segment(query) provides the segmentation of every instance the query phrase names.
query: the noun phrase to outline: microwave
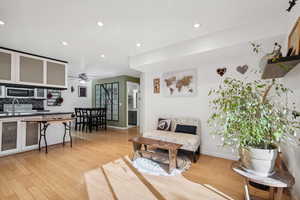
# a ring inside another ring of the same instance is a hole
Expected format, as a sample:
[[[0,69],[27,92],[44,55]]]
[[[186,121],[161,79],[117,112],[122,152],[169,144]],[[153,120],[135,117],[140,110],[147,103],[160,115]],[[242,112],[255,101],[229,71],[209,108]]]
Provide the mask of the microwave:
[[[18,88],[6,87],[6,92],[5,97],[8,98],[35,98],[35,89],[22,88]]]

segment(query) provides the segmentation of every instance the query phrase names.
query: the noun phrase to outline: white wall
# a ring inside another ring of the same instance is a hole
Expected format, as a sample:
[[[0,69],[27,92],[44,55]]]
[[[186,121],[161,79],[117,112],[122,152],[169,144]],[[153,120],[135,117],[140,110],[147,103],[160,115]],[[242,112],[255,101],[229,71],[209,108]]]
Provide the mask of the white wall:
[[[284,145],[283,148],[284,157],[285,161],[287,164],[290,172],[292,173],[296,180],[296,183],[292,190],[294,198],[295,196],[297,200],[299,200],[300,198],[300,146],[286,145]],[[300,78],[300,64],[290,72],[287,75],[283,80],[286,86],[294,91],[294,94],[290,97],[290,101],[295,103],[296,108],[299,112],[300,110],[300,88],[299,84]],[[287,34],[289,34],[293,27],[296,21],[300,16],[300,5],[297,5],[293,10],[290,15],[289,18],[287,30]],[[287,42],[286,40],[286,44],[287,46]],[[300,130],[299,133],[300,135]]]
[[[210,98],[208,95],[209,89],[217,88],[224,78],[229,77],[234,77],[242,79],[248,78],[249,81],[253,79],[260,79],[259,75],[254,73],[254,70],[258,69],[259,57],[250,51],[249,42],[237,45],[204,54],[194,55],[193,56],[178,60],[160,63],[149,67],[148,72],[144,72],[141,79],[142,101],[143,108],[142,117],[143,123],[142,132],[149,131],[156,127],[157,118],[165,116],[178,117],[191,117],[201,119],[202,136],[201,153],[204,154],[231,159],[237,159],[236,152],[233,152],[231,148],[224,148],[220,146],[221,142],[220,138],[215,138],[209,133],[213,130],[207,125],[208,118],[212,110],[209,105]],[[178,70],[188,69],[191,68],[197,68],[197,79],[198,85],[196,97],[166,97],[162,94],[153,94],[153,79],[161,77],[163,72]],[[259,42],[264,44],[266,51],[271,51],[275,41],[282,42],[284,37],[278,36],[278,37],[266,39]],[[245,75],[243,75],[236,71],[236,67],[245,64],[249,65],[250,69]],[[216,73],[216,69],[222,67],[227,67],[227,72],[222,78]]]
[[[61,106],[47,106],[47,102],[45,102],[45,108],[46,110],[62,112],[74,112],[74,108],[77,107],[91,107],[92,105],[92,90],[91,81],[88,82],[84,84],[80,84],[79,79],[68,78],[68,90],[63,90],[62,92],[62,96],[64,99],[64,101]],[[87,97],[79,97],[78,94],[78,87],[79,85],[88,87],[87,88]],[[74,88],[74,92],[72,94],[71,90],[71,86],[75,87]]]

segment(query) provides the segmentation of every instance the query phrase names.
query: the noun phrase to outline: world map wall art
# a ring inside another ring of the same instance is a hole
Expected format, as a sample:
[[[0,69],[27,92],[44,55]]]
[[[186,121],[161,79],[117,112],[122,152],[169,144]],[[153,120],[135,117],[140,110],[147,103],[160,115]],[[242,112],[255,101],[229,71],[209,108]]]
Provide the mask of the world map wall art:
[[[178,96],[185,97],[193,96],[196,94],[197,86],[196,88],[197,82],[197,70],[195,69],[189,69],[191,70],[179,71],[178,71],[163,73],[162,78],[162,91],[165,96],[172,97],[180,97]]]

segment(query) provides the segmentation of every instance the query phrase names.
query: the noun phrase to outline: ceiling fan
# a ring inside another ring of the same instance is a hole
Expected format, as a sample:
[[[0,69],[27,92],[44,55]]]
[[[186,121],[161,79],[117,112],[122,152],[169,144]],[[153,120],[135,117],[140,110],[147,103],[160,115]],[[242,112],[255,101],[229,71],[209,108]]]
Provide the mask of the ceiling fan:
[[[80,83],[86,83],[89,79],[86,73],[80,73],[78,76],[79,80],[80,78]]]
[[[79,82],[83,84],[87,82],[88,81],[89,81],[88,75],[85,73],[81,73],[79,74],[77,75],[79,76],[74,76],[70,75],[69,77],[75,79],[79,79]]]

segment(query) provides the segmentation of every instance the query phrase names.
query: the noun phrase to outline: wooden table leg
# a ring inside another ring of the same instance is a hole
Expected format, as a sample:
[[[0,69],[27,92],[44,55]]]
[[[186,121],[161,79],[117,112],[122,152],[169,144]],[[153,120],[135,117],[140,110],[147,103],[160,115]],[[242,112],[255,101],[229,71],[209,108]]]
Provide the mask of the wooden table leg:
[[[177,150],[173,150],[169,149],[169,173],[172,173],[173,169],[177,168]]]
[[[275,195],[275,200],[281,200],[282,198],[283,192],[283,188],[277,188],[276,197]]]
[[[270,187],[269,192],[269,198],[270,200],[274,200],[274,192],[275,188],[274,187]]]
[[[248,185],[248,181],[245,177],[244,182],[244,186],[245,200],[251,200],[250,197]]]
[[[69,131],[70,143],[71,149],[73,145],[72,136],[71,129],[72,123],[70,120],[69,125]]]
[[[46,138],[47,129],[50,124],[49,124],[46,122],[41,122],[40,125],[40,131],[39,135],[40,133],[39,137],[40,135],[39,142],[39,151],[41,151],[41,141],[42,137],[44,138],[45,148],[45,153],[48,153],[47,139]]]
[[[133,161],[136,159],[137,155],[140,151],[142,146],[141,144],[136,144],[138,143],[133,142],[133,148],[134,154],[132,160]],[[140,156],[142,156],[141,154]]]
[[[63,147],[65,144],[65,139],[67,132],[68,132],[70,139],[70,145],[72,148],[72,142],[71,127],[71,123],[70,121],[67,125],[67,122],[65,122],[63,123],[64,127],[64,131],[63,142]]]

